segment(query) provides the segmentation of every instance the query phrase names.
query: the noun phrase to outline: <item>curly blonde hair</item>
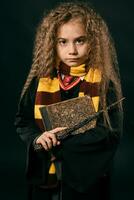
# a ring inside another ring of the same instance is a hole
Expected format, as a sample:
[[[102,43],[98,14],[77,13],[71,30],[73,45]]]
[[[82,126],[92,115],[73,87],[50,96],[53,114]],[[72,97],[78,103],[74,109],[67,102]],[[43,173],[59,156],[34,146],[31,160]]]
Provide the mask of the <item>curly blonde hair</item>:
[[[87,65],[93,68],[99,68],[102,72],[102,74],[101,95],[100,94],[102,108],[105,109],[107,105],[106,104],[106,94],[108,86],[110,79],[114,85],[116,92],[117,99],[121,99],[122,95],[120,79],[118,63],[114,43],[110,34],[107,26],[105,22],[102,18],[91,6],[86,3],[76,2],[78,3],[67,2],[69,3],[62,3],[54,9],[49,12],[46,16],[44,16],[37,30],[37,34],[36,36],[33,54],[33,63],[25,84],[23,88],[21,98],[29,86],[32,79],[36,76],[39,78],[45,76],[49,76],[47,75],[53,76],[54,68],[56,64],[56,36],[58,27],[63,24],[73,19],[80,18],[84,22],[87,34],[88,39],[90,42],[91,48]],[[107,112],[104,114],[106,119],[110,119]],[[121,110],[122,108],[121,103],[119,106]]]

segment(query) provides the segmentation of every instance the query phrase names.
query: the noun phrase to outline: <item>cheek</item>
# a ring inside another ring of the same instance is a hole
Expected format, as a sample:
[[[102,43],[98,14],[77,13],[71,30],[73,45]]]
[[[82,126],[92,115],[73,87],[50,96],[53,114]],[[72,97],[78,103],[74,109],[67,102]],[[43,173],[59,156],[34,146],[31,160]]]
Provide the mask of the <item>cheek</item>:
[[[86,57],[88,55],[89,49],[88,50],[87,46],[83,46],[85,47],[82,47],[79,51],[81,55]]]
[[[58,47],[57,46],[56,51],[57,56],[59,59],[63,59],[64,57],[64,50],[62,48]]]
[[[58,57],[60,57],[61,51],[59,47],[57,45],[56,49],[56,53]]]
[[[84,56],[88,56],[90,51],[90,49],[89,45],[85,45],[82,50],[83,54],[83,56],[86,55]]]

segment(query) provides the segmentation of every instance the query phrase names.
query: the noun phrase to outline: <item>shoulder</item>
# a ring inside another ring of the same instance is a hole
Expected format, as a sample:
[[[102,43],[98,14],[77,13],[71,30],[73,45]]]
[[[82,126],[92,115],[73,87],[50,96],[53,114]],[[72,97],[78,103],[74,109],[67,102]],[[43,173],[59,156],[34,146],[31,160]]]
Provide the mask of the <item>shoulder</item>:
[[[34,77],[31,81],[29,85],[23,95],[20,100],[20,103],[24,103],[28,101],[34,100],[37,88],[38,84],[38,78],[36,77]]]
[[[36,89],[39,81],[40,80],[36,77],[34,77],[31,81],[29,87],[29,89],[33,89],[32,88],[34,89],[35,87]]]

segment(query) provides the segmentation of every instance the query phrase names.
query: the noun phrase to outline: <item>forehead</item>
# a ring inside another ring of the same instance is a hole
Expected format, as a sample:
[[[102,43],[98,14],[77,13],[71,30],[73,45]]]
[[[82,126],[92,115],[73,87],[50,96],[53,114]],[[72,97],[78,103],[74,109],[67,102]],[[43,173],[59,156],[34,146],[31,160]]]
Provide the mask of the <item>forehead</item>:
[[[86,30],[85,26],[82,22],[82,20],[78,19],[73,19],[69,21],[59,26],[59,27],[57,31],[57,37],[66,38],[71,37],[69,36],[77,37],[81,36],[86,35]]]

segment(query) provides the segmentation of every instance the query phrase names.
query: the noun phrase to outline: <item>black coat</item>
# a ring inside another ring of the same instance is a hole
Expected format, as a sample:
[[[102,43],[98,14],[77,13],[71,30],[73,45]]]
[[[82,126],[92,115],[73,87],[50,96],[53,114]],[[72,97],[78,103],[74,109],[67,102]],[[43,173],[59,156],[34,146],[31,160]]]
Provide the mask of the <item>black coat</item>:
[[[98,119],[96,128],[91,129],[85,134],[80,134],[76,136],[72,136],[61,143],[60,147],[55,147],[54,152],[55,152],[61,155],[63,169],[62,170],[62,178],[64,182],[76,190],[80,192],[84,192],[88,191],[91,187],[103,177],[109,174],[115,152],[116,152],[118,144],[119,143],[122,129],[122,114],[116,107],[109,111],[110,118],[113,130],[105,127],[103,122],[103,118],[101,115]],[[15,122],[16,129],[22,140],[26,143],[27,149],[27,160],[26,173],[28,182],[34,184],[40,184],[45,183],[48,171],[49,162],[48,157],[48,152],[44,151],[38,153],[34,151],[33,145],[33,141],[41,132],[35,123],[34,116],[34,104],[36,91],[38,82],[35,78],[23,97],[20,102]],[[62,96],[62,100],[78,96],[79,84],[73,88],[67,93],[61,90]],[[116,101],[114,89],[111,83],[107,95],[107,103],[110,104]]]

